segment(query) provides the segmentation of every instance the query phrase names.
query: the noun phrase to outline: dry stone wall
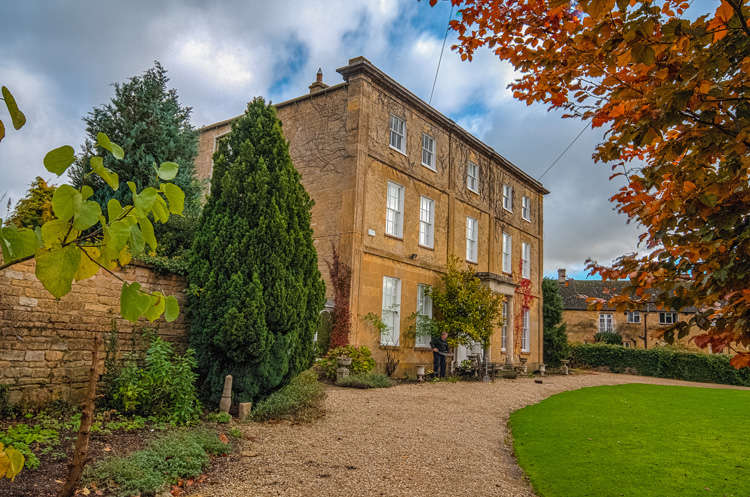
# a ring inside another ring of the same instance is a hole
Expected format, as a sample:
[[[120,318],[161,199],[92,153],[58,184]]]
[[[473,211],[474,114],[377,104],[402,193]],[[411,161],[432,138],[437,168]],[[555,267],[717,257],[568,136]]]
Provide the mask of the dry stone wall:
[[[0,384],[7,386],[9,401],[39,404],[54,400],[77,402],[82,399],[88,377],[94,336],[103,333],[106,339],[115,328],[118,338],[118,358],[129,352],[142,351],[145,345],[141,330],[155,327],[164,339],[175,344],[177,351],[183,352],[187,346],[187,331],[183,311],[176,321],[167,324],[163,319],[150,323],[143,318],[133,325],[119,316],[119,301],[122,282],[103,270],[90,279],[73,283],[72,292],[58,300],[50,295],[35,276],[35,264],[33,260],[0,271]],[[184,311],[185,278],[177,275],[161,275],[144,265],[135,263],[113,272],[127,281],[139,281],[147,291],[160,290],[166,295],[175,295]]]

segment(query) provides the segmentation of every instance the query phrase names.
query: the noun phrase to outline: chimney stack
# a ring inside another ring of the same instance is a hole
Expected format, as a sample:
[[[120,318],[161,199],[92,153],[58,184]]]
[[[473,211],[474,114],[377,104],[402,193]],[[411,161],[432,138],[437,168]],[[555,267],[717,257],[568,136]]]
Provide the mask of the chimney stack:
[[[560,269],[558,269],[558,282],[563,283],[565,283],[567,279],[566,276],[566,269],[562,268]]]
[[[329,87],[323,81],[323,75],[322,70],[320,67],[316,76],[316,81],[312,83],[309,87],[311,94],[327,88]]]

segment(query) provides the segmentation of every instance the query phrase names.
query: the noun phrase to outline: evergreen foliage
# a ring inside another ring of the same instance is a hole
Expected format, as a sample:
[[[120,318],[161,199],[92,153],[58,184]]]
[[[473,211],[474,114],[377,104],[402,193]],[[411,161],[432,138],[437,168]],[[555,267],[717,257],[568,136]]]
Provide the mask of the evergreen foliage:
[[[6,224],[14,224],[19,228],[36,228],[55,218],[52,206],[52,198],[55,191],[56,187],[52,185],[48,185],[43,178],[37,176],[30,186],[25,197],[19,200]]]
[[[559,367],[562,359],[566,359],[569,353],[566,331],[566,325],[563,321],[563,311],[564,307],[562,297],[559,291],[559,283],[555,280],[548,278],[544,278],[542,283],[543,299],[543,354],[545,363],[551,367]]]
[[[158,253],[164,255],[178,255],[190,247],[200,211],[202,189],[195,177],[194,161],[197,155],[197,133],[190,123],[191,108],[180,106],[176,90],[167,88],[168,78],[165,69],[156,61],[154,67],[122,84],[114,83],[115,95],[107,105],[93,109],[84,119],[87,135],[83,148],[83,153],[70,168],[69,173],[72,185],[79,190],[83,185],[90,185],[95,191],[92,199],[105,207],[111,198],[117,199],[122,205],[132,203],[132,194],[129,188],[106,189],[103,178],[91,173],[90,159],[101,154],[102,150],[96,148],[98,133],[102,132],[124,149],[125,157],[118,161],[108,154],[103,156],[103,166],[135,183],[138,192],[149,186],[158,188],[158,181],[154,173],[153,165],[168,161],[179,164],[178,174],[172,181],[185,192],[184,217],[172,216],[166,224],[154,226],[159,243]]]
[[[225,375],[232,374],[234,400],[242,402],[263,398],[288,383],[298,374],[312,365],[315,349],[313,339],[325,297],[325,285],[321,278],[310,222],[313,202],[300,182],[300,175],[293,166],[275,109],[260,97],[248,104],[246,113],[232,124],[232,131],[220,144],[215,154],[211,193],[200,220],[189,264],[188,281],[190,288],[188,296],[192,346],[196,349],[202,392],[209,403],[216,404],[220,399]]]

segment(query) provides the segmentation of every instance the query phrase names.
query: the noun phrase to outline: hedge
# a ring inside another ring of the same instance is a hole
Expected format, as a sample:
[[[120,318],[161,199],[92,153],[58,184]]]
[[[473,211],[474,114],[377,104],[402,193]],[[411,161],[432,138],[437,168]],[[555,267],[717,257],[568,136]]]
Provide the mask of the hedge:
[[[571,344],[571,352],[570,359],[572,367],[608,367],[614,372],[622,372],[627,368],[633,368],[639,375],[699,382],[714,383],[743,386],[750,386],[750,368],[736,369],[729,364],[730,359],[728,355],[685,352],[663,347],[644,350],[604,344]]]

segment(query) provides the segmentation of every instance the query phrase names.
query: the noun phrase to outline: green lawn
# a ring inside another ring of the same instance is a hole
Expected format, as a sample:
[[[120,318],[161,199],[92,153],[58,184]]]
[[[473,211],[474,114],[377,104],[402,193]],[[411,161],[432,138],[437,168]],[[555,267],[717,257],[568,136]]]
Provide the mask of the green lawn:
[[[537,492],[543,497],[574,497],[647,496],[670,497],[709,496],[750,497],[750,391],[688,387],[630,384],[588,388],[562,393],[513,413],[510,418],[517,458]]]

